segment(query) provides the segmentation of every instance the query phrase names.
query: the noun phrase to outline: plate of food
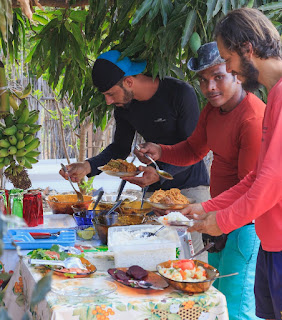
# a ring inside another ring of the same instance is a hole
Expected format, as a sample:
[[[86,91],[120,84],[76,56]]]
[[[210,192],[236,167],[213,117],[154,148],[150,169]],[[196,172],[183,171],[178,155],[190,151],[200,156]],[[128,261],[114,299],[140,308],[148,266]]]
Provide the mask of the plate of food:
[[[73,268],[66,268],[59,266],[58,267],[54,266],[45,266],[48,268],[54,271],[54,273],[59,274],[57,275],[62,275],[66,277],[75,278],[81,278],[86,277],[96,272],[96,268],[93,264],[83,257],[79,257],[85,269]]]
[[[146,202],[149,202],[153,208],[167,210],[181,210],[185,208],[190,204],[195,202],[195,200],[188,198],[183,195],[182,195],[180,190],[176,188],[173,188],[169,190],[159,190],[155,191],[149,199],[146,199]]]
[[[126,160],[118,159],[111,159],[106,165],[98,167],[98,169],[105,173],[109,175],[120,177],[130,177],[138,175],[141,171],[138,171],[136,166],[132,163],[127,162]]]
[[[157,265],[157,270],[160,275],[172,286],[177,289],[187,293],[201,293],[207,291],[210,287],[217,276],[219,276],[219,271],[212,266],[206,263],[199,260],[186,260],[171,260],[161,263]]]
[[[80,259],[82,264],[86,269],[74,268],[66,268],[62,266],[50,265],[46,264],[45,267],[54,271],[54,273],[67,277],[76,278],[81,278],[86,277],[96,272],[96,268],[93,264],[83,257],[83,254],[76,252],[74,253],[70,252],[62,251],[58,245],[53,245],[49,250],[41,249],[37,249],[32,251],[28,254],[29,258],[34,259],[47,260],[45,261],[52,260],[64,260],[70,257],[76,257]],[[75,248],[72,249],[76,250]]]
[[[132,288],[149,290],[163,290],[170,285],[159,275],[153,272],[148,271],[137,265],[133,265],[128,268],[114,268],[108,269],[108,272],[115,281]]]

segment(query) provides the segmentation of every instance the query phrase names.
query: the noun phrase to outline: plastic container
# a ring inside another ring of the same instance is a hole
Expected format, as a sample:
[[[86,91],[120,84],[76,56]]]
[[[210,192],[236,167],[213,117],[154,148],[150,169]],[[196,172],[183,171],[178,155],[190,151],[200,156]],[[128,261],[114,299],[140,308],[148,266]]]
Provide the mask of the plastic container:
[[[140,225],[146,222],[146,217],[145,219],[144,215],[138,214],[130,215],[120,214],[116,212],[114,213],[113,213],[108,216],[102,214],[95,216],[93,220],[93,224],[94,224],[99,237],[103,245],[107,245],[108,237],[108,229],[113,226],[123,226],[136,225]]]
[[[157,236],[151,237],[142,237],[143,232],[154,232],[161,227],[158,225],[134,225],[132,226],[121,226],[108,228],[108,249],[114,253],[115,265],[116,268],[123,267],[129,267],[133,265],[137,265],[149,271],[156,271],[156,267],[158,264],[168,260],[176,260],[176,250],[180,245],[178,234],[173,228],[166,228],[158,232]],[[128,234],[129,239],[125,240]]]

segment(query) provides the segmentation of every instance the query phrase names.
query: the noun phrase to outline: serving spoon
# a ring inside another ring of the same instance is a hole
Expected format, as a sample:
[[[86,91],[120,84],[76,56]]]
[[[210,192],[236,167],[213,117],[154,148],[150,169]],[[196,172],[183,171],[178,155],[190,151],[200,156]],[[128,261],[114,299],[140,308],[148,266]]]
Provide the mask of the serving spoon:
[[[109,216],[114,210],[120,206],[123,201],[121,200],[119,200],[119,201],[115,203],[115,204],[105,215],[105,216]]]
[[[161,177],[168,180],[172,180],[174,179],[172,175],[169,173],[165,171],[160,169],[158,165],[149,155],[145,153],[144,156],[149,160],[155,165],[157,174]],[[141,148],[140,148],[137,144],[135,148],[136,148],[139,152]]]
[[[96,208],[102,197],[104,193],[104,190],[103,190],[99,191],[99,192],[95,202],[92,210],[94,211]]]
[[[68,175],[68,180],[70,183],[73,189],[76,193],[77,194],[78,202],[83,202],[84,200],[82,193],[76,190],[69,176]],[[61,166],[64,172],[66,173],[68,172],[67,169],[64,164],[61,163]]]
[[[164,228],[166,227],[164,226],[162,226],[154,232],[146,232],[148,231],[143,232],[141,236],[142,238],[147,237],[155,236],[158,232]]]
[[[237,272],[234,273],[223,275],[216,276],[210,280],[215,280],[221,278],[233,276],[240,274]]]

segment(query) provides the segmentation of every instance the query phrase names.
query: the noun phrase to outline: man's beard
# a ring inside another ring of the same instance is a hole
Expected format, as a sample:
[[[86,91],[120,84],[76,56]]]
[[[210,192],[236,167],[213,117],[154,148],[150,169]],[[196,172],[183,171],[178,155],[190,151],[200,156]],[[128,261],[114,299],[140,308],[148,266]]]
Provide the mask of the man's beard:
[[[123,102],[121,106],[120,104],[120,107],[128,109],[130,104],[133,99],[134,95],[133,92],[127,90],[122,86],[121,88],[123,89],[124,96],[123,98]]]
[[[244,82],[242,82],[242,86],[244,90],[252,92],[258,89],[261,85],[258,81],[258,79],[259,71],[254,67],[253,63],[249,61],[243,56],[241,56],[241,65],[240,67],[242,71],[240,74],[244,79]]]

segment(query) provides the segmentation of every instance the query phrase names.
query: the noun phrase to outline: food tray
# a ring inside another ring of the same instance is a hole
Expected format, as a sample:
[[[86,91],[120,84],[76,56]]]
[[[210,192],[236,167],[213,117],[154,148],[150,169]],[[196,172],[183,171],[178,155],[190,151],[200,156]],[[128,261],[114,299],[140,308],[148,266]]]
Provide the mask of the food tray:
[[[23,250],[28,249],[36,249],[40,248],[45,249],[49,249],[54,244],[65,246],[74,246],[76,239],[76,231],[73,229],[64,230],[59,236],[52,236],[48,238],[44,239],[35,239],[28,233],[33,232],[33,233],[37,232],[41,233],[45,232],[54,233],[61,231],[61,229],[31,229],[11,229],[7,231],[7,234],[3,236],[4,249],[16,249],[12,244],[13,239],[17,245]]]

